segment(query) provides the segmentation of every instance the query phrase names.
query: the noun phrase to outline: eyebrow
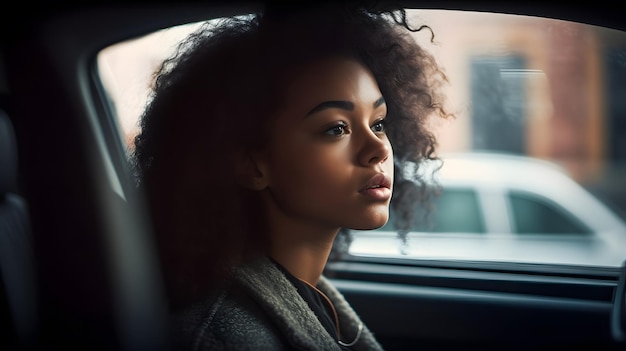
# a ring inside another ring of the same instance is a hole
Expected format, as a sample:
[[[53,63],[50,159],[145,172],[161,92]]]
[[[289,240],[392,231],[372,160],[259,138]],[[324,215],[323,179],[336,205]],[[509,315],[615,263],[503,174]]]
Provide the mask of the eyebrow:
[[[307,117],[313,114],[323,110],[331,108],[335,108],[342,109],[348,111],[354,111],[354,103],[349,101],[339,100],[332,100],[330,101],[325,101],[317,105],[311,110],[306,114]],[[382,96],[374,102],[373,105],[374,108],[377,108],[386,102]]]
[[[374,108],[377,108],[383,104],[385,104],[386,103],[384,97],[381,96],[381,97],[374,102],[373,105]]]

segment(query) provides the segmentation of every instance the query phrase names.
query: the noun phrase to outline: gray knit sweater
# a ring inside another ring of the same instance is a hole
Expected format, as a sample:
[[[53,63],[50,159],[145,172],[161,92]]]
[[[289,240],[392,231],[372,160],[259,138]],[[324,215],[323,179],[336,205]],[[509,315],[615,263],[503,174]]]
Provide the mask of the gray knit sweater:
[[[261,259],[239,268],[230,287],[193,306],[175,318],[174,341],[175,349],[183,350],[342,350],[337,340],[333,339],[295,288],[278,268],[268,259]],[[321,277],[317,287],[331,299],[337,311],[343,342],[352,342],[358,335],[359,325],[363,326],[356,343],[349,349],[356,350],[382,350],[382,348],[341,294],[325,277]]]

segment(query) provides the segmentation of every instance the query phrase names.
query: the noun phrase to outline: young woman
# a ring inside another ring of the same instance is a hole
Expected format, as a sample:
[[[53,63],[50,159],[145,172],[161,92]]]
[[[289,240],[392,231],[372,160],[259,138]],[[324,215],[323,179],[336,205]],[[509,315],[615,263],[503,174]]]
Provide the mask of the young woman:
[[[142,189],[147,196],[161,251],[165,279],[175,315],[173,340],[176,348],[196,349],[378,349],[382,348],[339,292],[322,274],[340,229],[374,229],[386,224],[392,193],[395,202],[407,201],[417,177],[399,171],[404,164],[434,157],[435,140],[425,125],[430,114],[446,116],[438,88],[446,79],[431,56],[414,42],[403,11],[329,5],[306,9],[286,10],[269,9],[262,14],[227,19],[215,26],[207,25],[182,43],[176,56],[164,62],[158,74],[153,95],[142,119],[142,129],[135,141],[134,158]]]

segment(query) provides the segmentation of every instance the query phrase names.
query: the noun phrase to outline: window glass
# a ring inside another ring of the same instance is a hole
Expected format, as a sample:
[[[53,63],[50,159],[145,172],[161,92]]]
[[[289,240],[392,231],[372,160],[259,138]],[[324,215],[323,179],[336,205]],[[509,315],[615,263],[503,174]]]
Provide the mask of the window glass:
[[[527,111],[525,86],[527,69],[524,56],[517,54],[508,55],[482,55],[468,58],[469,62],[470,87],[470,99],[472,108],[472,148],[517,153],[524,153],[524,132],[526,124]]]
[[[482,219],[482,214],[475,191],[468,189],[461,189],[449,188],[442,191],[435,200],[435,204],[433,211],[434,224],[431,231],[438,232],[456,232],[481,233],[485,231]]]
[[[539,233],[554,234],[589,234],[590,230],[583,225],[570,214],[548,199],[526,193],[512,192],[509,195],[514,223],[514,232],[518,234],[535,234]]]
[[[475,191],[467,189],[444,189],[441,194],[437,197],[434,211],[435,225],[432,231],[443,232],[460,232],[481,233],[485,231],[482,219],[482,214]]]
[[[465,11],[423,10],[408,10],[408,16],[416,26],[427,24],[435,34],[433,42],[429,31],[415,32],[414,37],[441,65],[450,82],[446,89],[448,108],[456,117],[444,120],[433,117],[431,127],[438,140],[438,155],[445,161],[442,171],[443,193],[431,203],[434,209],[427,217],[423,209],[408,209],[423,221],[414,224],[407,236],[416,244],[433,245],[444,236],[446,241],[440,245],[446,259],[466,259],[471,252],[472,260],[519,262],[620,266],[626,255],[626,161],[626,32],[565,21],[534,17]],[[101,80],[113,104],[122,139],[130,149],[155,71],[162,60],[172,53],[177,43],[200,24],[191,24],[164,30],[106,48],[99,54],[97,62]],[[425,258],[417,251],[403,250],[390,246],[385,255],[419,260]],[[380,241],[377,245],[359,246],[359,257],[378,256],[377,247],[385,247]],[[397,230],[396,215],[392,212],[390,222],[382,229],[390,240],[397,240],[390,232]],[[381,230],[369,231],[353,231],[353,245],[358,245],[360,236],[382,235]],[[546,202],[525,196],[526,193],[543,194]],[[548,246],[551,235],[559,237],[558,245]],[[600,241],[577,240],[581,237],[596,238]],[[446,188],[446,184],[454,184],[455,190]],[[515,190],[509,202],[506,195]],[[540,241],[534,234],[544,234]],[[479,188],[488,192],[474,193]]]
[[[414,209],[413,222],[410,227],[410,231],[415,232],[445,232],[452,233],[456,232],[473,233],[484,233],[485,231],[481,210],[476,192],[471,189],[458,188],[453,187],[443,189],[436,197],[431,206],[424,206],[416,205]],[[398,223],[397,214],[392,210],[390,214],[389,222],[379,230],[386,231],[398,231],[403,227],[401,223]]]
[[[133,149],[133,139],[139,129],[138,121],[149,97],[149,92],[152,85],[155,73],[164,59],[173,54],[178,44],[188,34],[199,27],[203,23],[194,23],[165,29],[160,31],[112,45],[100,51],[97,58],[98,72],[102,83],[113,104],[116,122],[119,128],[120,134],[127,149]]]

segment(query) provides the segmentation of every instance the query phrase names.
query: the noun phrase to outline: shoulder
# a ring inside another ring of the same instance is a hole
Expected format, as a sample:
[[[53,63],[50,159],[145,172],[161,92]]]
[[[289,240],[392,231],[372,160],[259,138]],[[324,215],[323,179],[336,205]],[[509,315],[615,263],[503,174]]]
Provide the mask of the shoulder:
[[[251,297],[237,284],[233,284],[229,288],[216,292],[206,299],[176,314],[172,320],[172,341],[175,350],[237,350],[256,349],[260,345],[275,350],[283,349],[286,344],[277,328]]]

